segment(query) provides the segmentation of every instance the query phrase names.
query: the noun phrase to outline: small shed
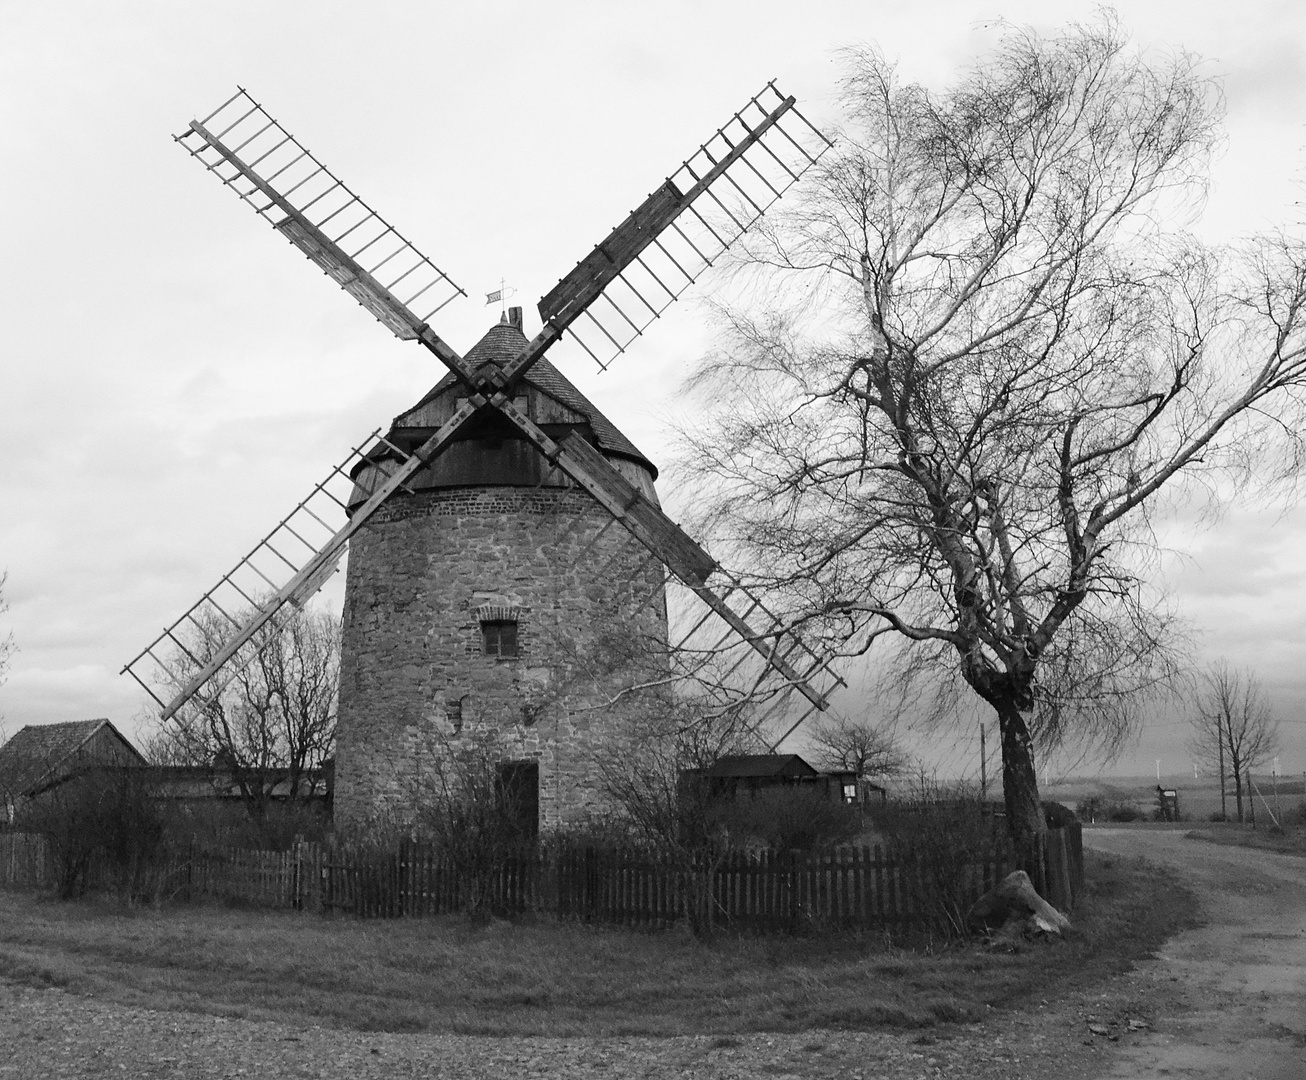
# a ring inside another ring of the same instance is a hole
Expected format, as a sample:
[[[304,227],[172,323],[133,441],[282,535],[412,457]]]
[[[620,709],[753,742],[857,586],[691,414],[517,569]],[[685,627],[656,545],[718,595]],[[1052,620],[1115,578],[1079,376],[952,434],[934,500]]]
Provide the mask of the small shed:
[[[88,768],[105,766],[142,767],[147,764],[145,758],[108,719],[97,719],[42,725],[28,725],[21,729],[0,748],[0,823],[11,823],[21,800],[29,799]]]
[[[750,796],[761,791],[788,788],[816,789],[822,792],[832,801],[856,801],[858,789],[856,774],[840,772],[822,773],[797,754],[768,754],[764,755],[734,755],[721,757],[708,768],[691,771],[707,781],[709,795],[714,797],[735,798]]]

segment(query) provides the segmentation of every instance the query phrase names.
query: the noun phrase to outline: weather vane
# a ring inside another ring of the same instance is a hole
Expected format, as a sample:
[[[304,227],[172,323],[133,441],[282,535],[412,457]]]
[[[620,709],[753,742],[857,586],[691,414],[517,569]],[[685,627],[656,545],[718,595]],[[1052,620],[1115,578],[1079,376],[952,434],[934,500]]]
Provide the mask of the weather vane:
[[[505,280],[501,278],[499,290],[487,293],[486,307],[495,303],[500,303],[501,307],[506,311],[506,300],[515,294],[515,289],[506,286]]]

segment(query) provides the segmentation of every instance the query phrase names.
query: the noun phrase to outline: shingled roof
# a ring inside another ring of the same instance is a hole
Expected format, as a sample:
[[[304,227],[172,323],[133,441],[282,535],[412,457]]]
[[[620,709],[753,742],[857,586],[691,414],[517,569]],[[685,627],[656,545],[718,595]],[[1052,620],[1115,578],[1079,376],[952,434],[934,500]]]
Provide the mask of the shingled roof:
[[[626,436],[555,367],[543,358],[533,364],[522,380],[587,419],[599,450],[632,459],[647,467],[656,480],[657,468]],[[470,368],[479,369],[487,364],[504,365],[517,357],[529,343],[521,329],[506,318],[492,327],[480,341],[468,351],[464,359]],[[393,420],[393,428],[414,427],[413,418],[425,406],[442,394],[455,392],[460,384],[454,374],[447,374],[414,406]]]
[[[25,794],[40,786],[45,780],[74,765],[76,755],[105,728],[144,765],[145,760],[132,744],[105,718],[97,719],[42,725],[28,725],[21,729],[0,748],[0,787],[6,788],[10,794]]]
[[[783,776],[793,777],[818,775],[818,771],[797,754],[775,755],[777,754],[762,755],[737,755],[720,757],[710,768],[704,770],[703,775],[715,778],[765,778]]]

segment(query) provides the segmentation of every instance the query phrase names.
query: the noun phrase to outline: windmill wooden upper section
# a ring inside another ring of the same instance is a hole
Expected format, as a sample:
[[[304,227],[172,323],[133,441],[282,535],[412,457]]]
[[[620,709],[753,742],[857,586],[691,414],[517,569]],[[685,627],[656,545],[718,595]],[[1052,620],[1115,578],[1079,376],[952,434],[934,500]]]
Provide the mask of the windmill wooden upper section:
[[[492,407],[487,407],[461,431],[440,456],[414,474],[405,486],[410,491],[489,486],[569,487],[574,483],[562,470],[552,466],[520,430]],[[657,467],[591,402],[546,359],[540,359],[515,388],[514,403],[556,442],[576,432],[601,453],[647,499],[657,502],[654,486]],[[467,399],[467,389],[451,373],[439,381],[418,403],[395,419],[385,439],[405,452],[412,452],[449,420]],[[528,343],[521,326],[521,308],[513,308],[463,358],[469,368],[480,373],[488,366],[503,366],[517,358]],[[361,504],[372,486],[369,465],[360,462],[352,474],[361,481],[354,491],[350,507]],[[399,457],[394,451],[379,443],[367,456],[369,462]]]

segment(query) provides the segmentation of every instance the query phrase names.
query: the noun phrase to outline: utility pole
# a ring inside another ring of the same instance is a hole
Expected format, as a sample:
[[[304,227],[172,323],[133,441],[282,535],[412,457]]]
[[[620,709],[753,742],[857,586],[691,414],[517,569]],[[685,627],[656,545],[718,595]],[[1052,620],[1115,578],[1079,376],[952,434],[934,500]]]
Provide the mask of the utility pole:
[[[986,742],[986,733],[983,721],[980,721],[979,725],[981,760],[980,764],[981,770],[981,798],[982,802],[987,802],[987,765]]]

